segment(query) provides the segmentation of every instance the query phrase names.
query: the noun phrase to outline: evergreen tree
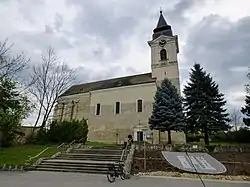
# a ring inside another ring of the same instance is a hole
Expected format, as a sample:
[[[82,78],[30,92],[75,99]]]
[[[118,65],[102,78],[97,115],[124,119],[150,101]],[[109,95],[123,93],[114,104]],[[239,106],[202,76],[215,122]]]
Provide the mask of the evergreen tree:
[[[219,91],[218,85],[214,82],[209,74],[201,68],[199,64],[195,64],[190,74],[190,80],[184,88],[185,99],[184,100],[184,106],[186,114],[187,126],[187,130],[192,133],[197,132],[205,133],[204,134],[205,145],[209,145],[209,135],[210,135],[219,130],[227,130],[229,126],[228,123],[230,121],[224,107],[226,103],[224,100],[224,95],[221,93]]]
[[[246,86],[246,91],[247,93],[245,101],[245,105],[246,106],[242,107],[241,111],[243,115],[244,114],[246,117],[243,118],[243,121],[246,126],[250,126],[250,70],[247,75],[247,77],[249,81],[248,85],[247,83]]]
[[[245,102],[245,106],[241,109],[241,112],[245,115],[247,116],[243,118],[243,121],[246,126],[250,126],[250,96],[246,96]]]
[[[181,97],[178,93],[176,88],[168,79],[164,79],[162,82],[161,86],[157,88],[156,94],[155,94],[152,114],[150,118],[149,119],[150,129],[159,130],[163,132],[167,131],[168,133],[168,143],[171,144],[171,130],[175,130],[177,131],[184,130],[184,117],[182,105],[182,101]]]

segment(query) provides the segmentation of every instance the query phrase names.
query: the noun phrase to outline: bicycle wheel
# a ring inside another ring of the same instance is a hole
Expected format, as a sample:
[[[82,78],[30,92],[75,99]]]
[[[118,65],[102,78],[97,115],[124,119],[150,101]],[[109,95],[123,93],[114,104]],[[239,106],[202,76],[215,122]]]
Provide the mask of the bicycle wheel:
[[[108,181],[111,183],[113,183],[114,182],[116,177],[115,176],[113,173],[108,173],[107,176]]]
[[[124,169],[122,169],[120,174],[120,178],[123,180],[126,179],[126,173]]]

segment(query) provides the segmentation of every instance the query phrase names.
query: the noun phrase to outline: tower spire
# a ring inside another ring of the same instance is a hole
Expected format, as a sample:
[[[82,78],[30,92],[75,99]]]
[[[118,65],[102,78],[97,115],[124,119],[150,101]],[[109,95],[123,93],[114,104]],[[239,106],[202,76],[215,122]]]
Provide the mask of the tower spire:
[[[167,23],[162,13],[162,10],[160,10],[160,15],[156,29],[157,28],[163,27],[168,25],[167,24]]]
[[[161,35],[169,36],[173,36],[171,28],[171,26],[167,24],[167,23],[163,15],[162,9],[160,7],[160,15],[156,28],[152,31],[154,32],[153,36],[153,40],[154,39],[160,36]]]

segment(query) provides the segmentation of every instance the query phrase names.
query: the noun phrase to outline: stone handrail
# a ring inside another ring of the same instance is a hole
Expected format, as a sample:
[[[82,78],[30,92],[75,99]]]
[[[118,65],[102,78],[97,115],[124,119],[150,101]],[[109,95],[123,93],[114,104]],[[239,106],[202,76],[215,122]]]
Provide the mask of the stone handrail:
[[[133,143],[132,146],[131,146],[129,154],[127,156],[126,161],[125,159],[124,169],[126,173],[127,178],[129,176],[130,176],[131,169],[133,161],[133,158],[135,150],[135,146]]]
[[[128,143],[125,148],[124,150],[123,148],[122,154],[120,158],[120,162],[121,161],[125,160],[123,159],[127,157]]]

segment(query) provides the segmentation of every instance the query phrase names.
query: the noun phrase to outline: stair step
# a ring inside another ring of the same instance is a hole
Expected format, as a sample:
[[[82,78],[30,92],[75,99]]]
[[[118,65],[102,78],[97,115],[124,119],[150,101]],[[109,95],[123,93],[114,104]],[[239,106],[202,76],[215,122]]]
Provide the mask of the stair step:
[[[112,155],[114,154],[110,155],[96,154],[90,154],[82,153],[84,154],[76,153],[62,153],[61,155],[78,156],[94,156],[99,157],[97,156],[104,157],[119,157],[122,155]]]
[[[98,153],[96,152],[105,153],[122,153],[122,150],[115,150],[101,149],[73,149],[69,152],[89,152]]]
[[[40,165],[36,168],[47,168],[62,169],[70,169],[85,170],[95,170],[108,171],[108,167],[104,166],[106,167],[102,167],[86,166],[73,166],[57,165]]]
[[[114,162],[118,162],[120,160],[118,158],[114,159],[100,158],[83,158],[75,157],[77,158],[67,157],[58,157],[54,159],[58,159],[69,160],[75,159],[85,161],[108,161],[106,160]]]
[[[67,172],[82,173],[86,173],[101,174],[107,174],[107,172],[105,171],[95,170],[97,171],[91,170],[84,170],[84,171],[76,169],[57,169],[53,168],[55,169],[49,168],[36,168],[36,170],[41,171],[45,171],[60,172]]]
[[[97,159],[112,160],[118,160],[122,157],[108,157],[110,158],[104,157],[88,157],[84,156],[86,157],[82,156],[59,156],[55,158],[66,158],[74,160],[82,159],[80,160],[85,159],[90,159],[88,160]]]
[[[120,159],[123,153],[122,146],[120,149],[116,148],[101,148],[97,149],[85,148],[74,148],[69,152],[68,153],[64,152],[58,156],[56,158],[52,159],[43,160],[39,165],[34,168],[30,168],[33,170],[47,171],[62,172],[71,172],[88,173],[103,174],[107,174],[108,170],[108,168],[111,164],[115,164],[117,168],[118,166],[118,162]],[[129,153],[129,151],[126,152]]]
[[[73,163],[59,163],[61,164],[55,163],[48,163],[44,162],[46,163],[42,163],[38,166],[47,166],[51,167],[51,166],[55,167],[58,166],[62,167],[60,166],[67,167],[84,167],[99,168],[106,168],[110,165],[105,164],[101,165],[94,165],[82,164],[80,165],[76,163],[71,164]]]
[[[72,163],[81,164],[96,165],[100,165],[107,164],[105,165],[114,164],[118,164],[118,163],[111,161],[99,161],[83,160],[71,160],[55,159],[49,159],[47,160],[43,160],[42,163],[47,162],[56,163],[60,164],[61,163]]]
[[[56,167],[54,168],[59,167],[70,167],[85,168],[107,168],[111,165],[108,164],[98,165],[89,164],[91,165],[85,164],[69,163],[62,163],[58,164],[60,163],[47,162],[43,162],[36,167]],[[115,167],[118,167],[118,165],[115,165]]]
[[[91,160],[94,159],[92,160],[96,159],[111,160],[118,160],[122,157],[108,157],[110,158],[104,157],[94,157],[80,156],[59,156],[55,158],[66,158],[74,160],[77,159],[78,160],[79,159],[83,160],[81,159],[87,159]]]

